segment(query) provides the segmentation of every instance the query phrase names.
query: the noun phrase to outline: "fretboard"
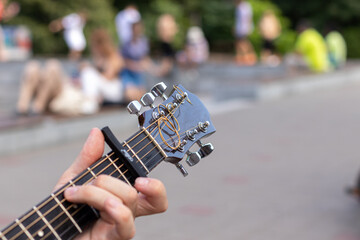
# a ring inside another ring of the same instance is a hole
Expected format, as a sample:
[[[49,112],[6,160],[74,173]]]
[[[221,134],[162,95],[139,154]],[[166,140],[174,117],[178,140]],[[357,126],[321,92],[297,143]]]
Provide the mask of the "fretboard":
[[[102,174],[113,176],[124,181],[130,185],[133,185],[137,176],[117,152],[111,151],[62,187],[53,193],[26,213],[0,232],[0,240],[37,239],[71,239],[85,230],[90,225],[99,218],[98,211],[90,206],[82,204],[74,204],[66,201],[63,194],[65,189],[71,186],[88,184]],[[160,163],[166,156],[161,147],[146,129],[142,129],[121,144],[131,157],[134,163],[146,175]]]

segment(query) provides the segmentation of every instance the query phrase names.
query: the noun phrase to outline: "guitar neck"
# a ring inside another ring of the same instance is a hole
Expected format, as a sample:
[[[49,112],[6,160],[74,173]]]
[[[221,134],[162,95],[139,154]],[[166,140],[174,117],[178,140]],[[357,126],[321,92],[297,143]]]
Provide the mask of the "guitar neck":
[[[102,174],[109,175],[120,179],[130,185],[133,185],[137,176],[133,170],[121,156],[115,152],[111,151],[81,173],[62,187],[53,193],[26,213],[0,232],[0,240],[21,239],[71,239],[82,232],[91,224],[99,218],[99,214],[97,210],[88,205],[71,203],[65,200],[64,195],[65,189],[72,186],[88,184]],[[146,175],[160,163],[165,157],[160,147],[147,131],[142,129],[124,142],[121,145],[132,158],[135,165]]]
[[[68,202],[64,197],[64,190],[72,186],[88,184],[102,174],[106,174],[122,180],[132,186],[138,176],[145,177],[164,159],[177,167],[183,175],[187,175],[185,168],[179,163],[186,153],[188,157],[187,162],[191,167],[198,163],[200,159],[210,154],[214,149],[211,144],[202,144],[199,140],[210,135],[216,131],[210,120],[209,113],[199,99],[180,85],[174,87],[169,97],[165,97],[166,84],[158,83],[152,89],[150,93],[145,94],[142,99],[143,105],[152,106],[154,96],[162,96],[165,100],[155,108],[150,109],[140,114],[140,103],[132,101],[128,106],[129,112],[139,114],[138,118],[141,129],[123,143],[119,143],[108,127],[102,129],[106,142],[112,150],[65,185],[56,191],[0,232],[0,240],[31,239],[53,239],[57,240],[66,239],[72,239],[100,217],[98,211],[90,206]],[[197,152],[189,152],[190,148],[196,141],[200,148]]]

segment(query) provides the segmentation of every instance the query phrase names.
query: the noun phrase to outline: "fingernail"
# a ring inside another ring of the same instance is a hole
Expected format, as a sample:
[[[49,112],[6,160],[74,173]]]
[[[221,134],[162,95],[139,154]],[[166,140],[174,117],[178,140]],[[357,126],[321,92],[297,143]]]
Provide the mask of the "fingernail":
[[[136,179],[136,184],[139,185],[145,186],[146,185],[149,183],[149,179],[148,178],[140,177]]]
[[[75,194],[78,190],[80,188],[76,187],[70,187],[66,189],[65,192],[67,195],[71,196]]]

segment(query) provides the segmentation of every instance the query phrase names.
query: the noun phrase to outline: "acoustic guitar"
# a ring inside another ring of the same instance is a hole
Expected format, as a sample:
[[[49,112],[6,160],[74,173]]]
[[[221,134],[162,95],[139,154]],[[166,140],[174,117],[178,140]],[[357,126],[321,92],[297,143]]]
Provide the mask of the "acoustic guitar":
[[[188,173],[180,162],[185,155],[187,155],[186,162],[189,166],[194,166],[203,158],[209,155],[215,149],[211,143],[204,144],[199,140],[210,135],[216,131],[211,121],[208,111],[198,97],[188,91],[180,85],[174,86],[169,96],[164,95],[168,87],[163,83],[158,83],[147,93],[141,98],[140,102],[136,101],[131,102],[127,108],[130,113],[138,115],[139,125],[139,130],[126,140],[120,143],[108,127],[102,128],[105,140],[112,150],[58,190],[53,193],[1,231],[0,232],[0,240],[17,240],[28,239],[32,240],[45,239],[49,240],[72,239],[82,232],[99,218],[99,212],[91,206],[83,204],[76,204],[66,201],[63,193],[67,187],[87,184],[102,174],[110,175],[124,181],[132,186],[138,176],[145,177],[161,162],[168,162],[174,164],[185,177]],[[195,152],[190,152],[190,148],[196,143],[200,146],[199,150]],[[141,113],[141,105],[151,108]],[[157,106],[153,106],[156,101],[160,102]]]

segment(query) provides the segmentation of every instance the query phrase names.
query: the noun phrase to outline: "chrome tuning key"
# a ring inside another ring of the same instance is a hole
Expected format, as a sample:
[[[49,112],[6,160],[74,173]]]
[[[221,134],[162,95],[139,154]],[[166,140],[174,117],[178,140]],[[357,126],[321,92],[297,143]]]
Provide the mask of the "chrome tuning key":
[[[152,108],[154,108],[154,105],[153,104],[155,100],[155,96],[152,93],[148,92],[150,93],[145,93],[141,99],[140,98],[140,102],[141,102],[143,106],[147,107],[148,106]]]
[[[141,115],[138,113],[140,112],[142,107],[140,103],[136,100],[132,101],[127,105],[127,110],[128,110],[130,114],[136,114],[137,116]]]
[[[175,165],[180,172],[181,172],[184,177],[186,177],[188,174],[187,170],[184,168],[182,164],[178,163],[175,164]]]
[[[197,143],[200,147],[200,149],[196,152],[189,152],[187,153],[188,157],[187,157],[186,161],[189,166],[193,166],[197,164],[203,158],[209,155],[213,152],[214,148],[214,147],[211,143],[203,144],[202,145],[201,141],[197,141]]]
[[[160,97],[158,96],[162,97],[165,101],[167,98],[166,94],[165,96],[165,92],[167,88],[167,86],[162,82],[159,83],[155,85],[154,86],[151,90],[151,93],[156,97]]]
[[[190,166],[192,167],[193,166],[197,164],[201,159],[201,157],[199,153],[197,152],[188,152],[188,154],[187,152],[188,156],[186,160],[186,163]]]
[[[202,158],[203,158],[209,155],[213,152],[214,148],[214,146],[210,143],[202,144],[200,140],[198,141],[197,142],[197,143],[200,147],[199,151],[198,151],[201,157]]]

